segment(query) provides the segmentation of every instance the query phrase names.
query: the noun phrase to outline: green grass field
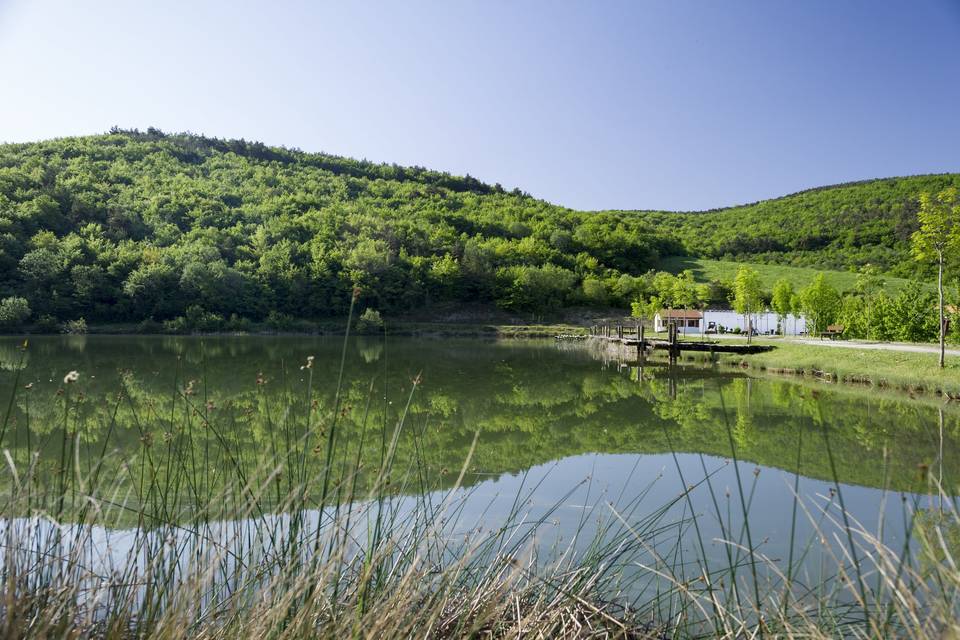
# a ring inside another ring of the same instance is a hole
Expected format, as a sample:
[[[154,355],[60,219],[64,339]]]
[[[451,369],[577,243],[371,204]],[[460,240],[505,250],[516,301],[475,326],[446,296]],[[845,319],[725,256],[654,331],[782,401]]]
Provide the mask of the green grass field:
[[[754,344],[771,344],[777,347],[773,351],[745,356],[729,354],[718,355],[718,362],[760,371],[816,376],[839,382],[866,384],[911,392],[946,395],[952,398],[960,398],[960,358],[947,356],[945,369],[937,367],[937,354],[821,346],[797,343],[780,339],[754,339]]]
[[[763,288],[769,291],[777,280],[784,278],[793,283],[796,288],[804,287],[819,273],[823,273],[830,284],[841,291],[851,290],[855,287],[857,274],[852,272],[826,270],[822,271],[812,268],[760,263],[743,263],[683,256],[668,256],[658,263],[658,269],[675,274],[687,269],[692,270],[697,281],[706,282],[713,280],[732,282],[739,267],[745,264],[757,270],[760,276]],[[916,281],[887,276],[884,289],[890,294],[895,294],[904,288],[917,286]],[[924,288],[933,288],[932,283],[919,283]]]

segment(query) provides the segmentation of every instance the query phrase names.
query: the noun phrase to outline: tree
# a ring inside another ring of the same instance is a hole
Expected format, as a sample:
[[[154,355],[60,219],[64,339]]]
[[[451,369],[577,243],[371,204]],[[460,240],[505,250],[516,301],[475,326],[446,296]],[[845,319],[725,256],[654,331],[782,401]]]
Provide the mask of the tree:
[[[551,264],[541,267],[519,266],[502,269],[498,272],[501,290],[498,295],[497,305],[512,311],[530,311],[536,313],[542,313],[553,310],[562,306],[570,292],[576,284],[577,277],[573,272]]]
[[[771,305],[778,318],[781,328],[781,334],[785,335],[786,327],[786,319],[793,311],[794,286],[791,282],[785,279],[779,279],[774,285],[772,295]]]
[[[662,301],[658,296],[653,296],[646,302],[639,300],[634,300],[631,304],[631,316],[640,319],[641,325],[646,318],[651,318],[664,307]]]
[[[807,316],[807,324],[808,328],[812,327],[815,334],[820,336],[835,319],[841,308],[841,297],[838,291],[826,281],[824,274],[820,273],[814,279],[800,294],[802,312]]]
[[[609,293],[605,284],[602,280],[594,277],[586,277],[582,282],[581,287],[584,300],[588,305],[601,307],[606,306],[609,302]]]
[[[794,332],[797,333],[797,328],[798,320],[802,313],[803,309],[802,300],[799,293],[794,293],[790,299],[790,311],[794,318]]]
[[[855,288],[858,293],[865,296],[872,296],[884,288],[886,282],[884,276],[876,266],[868,264],[860,268],[857,274],[855,282]]]
[[[936,262],[938,273],[937,283],[938,289],[939,339],[939,366],[944,368],[945,352],[945,332],[943,276],[946,263],[958,247],[958,219],[960,219],[960,201],[957,188],[948,188],[933,196],[928,193],[920,193],[920,207],[918,214],[919,229],[912,235],[912,249],[916,259],[925,262]]]
[[[672,300],[677,307],[684,308],[692,308],[697,306],[698,298],[698,293],[697,286],[695,282],[693,272],[689,270],[685,270],[675,278],[672,289]]]
[[[0,327],[9,328],[15,328],[20,326],[29,318],[31,311],[27,299],[20,297],[9,297],[0,301]]]
[[[756,270],[746,266],[740,266],[736,274],[734,282],[732,304],[735,311],[744,316],[747,332],[747,340],[749,344],[752,331],[752,323],[751,314],[759,310],[762,304],[762,291],[759,274]]]

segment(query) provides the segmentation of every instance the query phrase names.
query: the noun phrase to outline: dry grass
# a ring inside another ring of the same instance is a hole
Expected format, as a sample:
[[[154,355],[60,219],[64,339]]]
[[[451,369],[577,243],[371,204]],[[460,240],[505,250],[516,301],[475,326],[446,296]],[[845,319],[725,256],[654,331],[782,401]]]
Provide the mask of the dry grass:
[[[285,448],[251,465],[235,458],[226,439],[219,460],[228,461],[233,480],[217,488],[190,484],[204,469],[178,449],[194,425],[174,425],[162,459],[147,444],[138,458],[124,461],[129,475],[100,473],[113,454],[105,441],[99,460],[79,463],[81,429],[71,417],[70,384],[65,382],[62,456],[54,474],[34,460],[24,469],[5,456],[0,535],[0,635],[13,638],[502,638],[871,637],[960,638],[960,524],[952,497],[934,482],[922,508],[908,509],[907,538],[890,547],[882,535],[853,520],[844,508],[842,485],[828,497],[809,500],[794,494],[794,525],[807,519],[815,533],[808,539],[789,539],[789,549],[819,548],[827,570],[816,582],[801,578],[802,558],[765,557],[762,541],[751,539],[750,500],[756,480],[738,476],[731,498],[720,497],[709,476],[681,479],[686,489],[667,504],[644,505],[642,496],[626,504],[597,503],[587,510],[592,534],[580,529],[565,545],[544,546],[540,538],[551,509],[536,517],[524,507],[530,494],[517,495],[512,511],[492,526],[467,521],[463,514],[469,492],[459,489],[475,449],[466,456],[457,482],[447,490],[398,495],[396,489],[422,470],[395,468],[396,445],[405,429],[406,409],[395,424],[362,430],[360,445],[379,450],[379,469],[361,470],[359,452],[344,457],[337,433],[338,404],[318,410],[312,402],[312,360],[306,361],[305,414],[283,426]],[[699,524],[707,517],[724,524],[722,540],[704,540]],[[729,561],[718,566],[704,549],[719,542]],[[697,511],[691,496],[698,491],[716,511]],[[726,425],[735,469],[739,469],[731,425]],[[190,408],[192,398],[182,390],[174,400]],[[725,500],[737,513],[724,513],[718,505]],[[406,403],[408,410],[418,386],[415,380]],[[322,455],[319,471],[306,460]],[[283,478],[284,496],[271,498]]]

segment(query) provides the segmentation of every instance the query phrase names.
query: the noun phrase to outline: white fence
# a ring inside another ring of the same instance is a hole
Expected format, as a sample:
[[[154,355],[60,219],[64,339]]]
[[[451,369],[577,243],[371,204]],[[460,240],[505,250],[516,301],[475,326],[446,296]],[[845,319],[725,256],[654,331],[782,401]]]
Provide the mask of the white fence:
[[[783,332],[787,335],[799,335],[806,332],[806,319],[802,316],[787,316],[781,327],[777,314],[770,312],[764,312],[749,315],[756,334],[771,334]],[[712,332],[715,328],[719,333],[721,326],[729,333],[738,327],[742,333],[746,331],[747,326],[743,315],[730,310],[706,310],[700,330]]]

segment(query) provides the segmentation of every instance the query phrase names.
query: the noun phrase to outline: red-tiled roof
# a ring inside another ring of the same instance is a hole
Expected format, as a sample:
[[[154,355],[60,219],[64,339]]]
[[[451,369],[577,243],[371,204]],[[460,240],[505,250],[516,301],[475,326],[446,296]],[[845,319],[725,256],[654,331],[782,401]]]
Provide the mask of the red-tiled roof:
[[[661,318],[674,319],[703,319],[703,314],[700,310],[684,309],[665,309],[658,312]]]

